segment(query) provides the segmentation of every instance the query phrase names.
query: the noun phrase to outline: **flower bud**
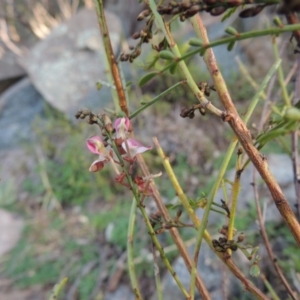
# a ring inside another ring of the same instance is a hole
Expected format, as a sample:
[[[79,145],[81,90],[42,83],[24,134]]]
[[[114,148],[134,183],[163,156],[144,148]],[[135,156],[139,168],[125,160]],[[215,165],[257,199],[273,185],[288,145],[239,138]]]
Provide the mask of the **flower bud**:
[[[104,124],[104,126],[107,132],[112,133],[113,131],[112,121],[111,120],[108,115],[104,114],[102,116],[102,120]]]

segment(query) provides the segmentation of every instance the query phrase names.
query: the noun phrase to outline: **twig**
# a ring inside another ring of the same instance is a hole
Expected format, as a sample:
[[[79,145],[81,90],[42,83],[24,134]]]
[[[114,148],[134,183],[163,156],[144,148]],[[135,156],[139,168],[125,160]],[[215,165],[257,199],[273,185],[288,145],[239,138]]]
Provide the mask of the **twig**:
[[[110,39],[109,31],[108,30],[105,16],[104,11],[103,0],[95,0],[95,4],[97,9],[98,21],[101,33],[106,55],[109,62],[110,68],[110,74],[112,74],[114,80],[114,84],[116,88],[118,94],[119,104],[122,111],[128,116],[129,114],[125,94],[125,90],[123,86],[117,61],[114,55]]]
[[[292,159],[294,178],[294,182],[297,201],[297,206],[298,216],[300,219],[300,180],[299,159],[298,138],[298,132],[296,131],[294,132],[293,132],[291,137],[292,141]],[[295,92],[293,102],[294,105],[299,101],[300,97],[300,56],[298,53],[297,55],[297,67],[295,83]]]
[[[154,273],[156,286],[157,300],[163,300],[162,287],[161,283],[159,267],[157,259],[157,254],[156,250],[154,246],[154,244],[152,244],[153,261],[154,263]]]
[[[185,263],[190,273],[193,264],[189,254],[188,253],[185,244],[182,239],[177,229],[172,227],[169,231],[177,247],[179,252]],[[153,198],[158,208],[162,215],[165,220],[169,220],[171,219],[168,212],[162,200],[159,192],[154,183],[151,183],[150,185],[153,192]],[[203,299],[210,299],[209,293],[206,288],[202,280],[198,274],[196,274],[196,285],[199,292]],[[137,155],[139,166],[140,166],[144,176],[149,176],[150,173],[144,159],[142,155]]]
[[[135,269],[133,253],[133,239],[135,222],[136,216],[136,212],[137,204],[135,199],[133,199],[132,202],[130,213],[128,228],[127,239],[127,261],[129,276],[131,281],[131,285],[133,289],[136,299],[138,300],[142,299],[141,293],[139,288],[136,274]]]
[[[203,236],[205,240],[209,246],[215,253],[227,266],[231,271],[243,284],[245,288],[259,299],[268,299],[256,286],[252,284],[237,267],[232,260],[232,259],[225,257],[220,253],[215,251],[211,241],[212,239],[210,235],[207,230],[204,230]],[[189,215],[196,229],[199,231],[201,224],[193,209],[190,205],[188,201],[185,200],[186,197],[181,188],[174,174],[172,175],[173,172],[168,160],[160,146],[157,140],[155,140],[155,144],[157,148],[159,154],[163,161],[165,168],[168,173],[174,187],[174,188],[178,194],[179,198],[184,201],[182,203]],[[192,276],[199,275],[196,271],[196,264],[198,260],[198,253],[200,252],[196,248],[194,257],[194,261],[191,272]],[[232,145],[232,152],[236,148]],[[229,152],[231,152],[230,149],[229,147]],[[197,248],[197,243],[195,247]]]
[[[232,129],[236,135],[245,151],[265,182],[279,211],[294,237],[298,245],[300,246],[300,226],[289,204],[280,187],[269,169],[265,158],[261,156],[259,152],[253,144],[250,132],[240,117],[237,111],[229,93],[225,82],[216,62],[213,52],[210,50],[204,57],[205,62],[213,80],[216,89],[220,99],[228,115],[228,122]],[[194,18],[193,26],[198,26],[202,39],[206,45],[209,43],[206,31],[199,15],[195,16]]]
[[[257,216],[260,229],[262,237],[263,237],[264,243],[270,259],[278,275],[289,294],[292,298],[293,300],[297,300],[297,298],[285,277],[279,266],[277,262],[277,259],[274,254],[271,248],[271,247],[265,227],[261,210],[259,199],[257,184],[257,172],[254,168],[253,173],[253,184],[252,184],[257,213]]]

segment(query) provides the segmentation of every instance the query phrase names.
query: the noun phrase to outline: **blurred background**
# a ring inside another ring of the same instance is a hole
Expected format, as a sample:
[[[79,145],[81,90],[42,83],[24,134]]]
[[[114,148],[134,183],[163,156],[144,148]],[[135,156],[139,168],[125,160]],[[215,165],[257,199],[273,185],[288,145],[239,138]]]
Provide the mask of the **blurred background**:
[[[126,269],[126,251],[128,218],[132,197],[129,191],[115,183],[110,168],[106,166],[101,172],[90,174],[88,169],[94,158],[85,147],[85,141],[90,135],[100,134],[97,128],[73,117],[78,109],[87,108],[96,113],[103,112],[104,108],[112,108],[111,85],[107,82],[102,43],[92,0],[1,0],[0,5],[0,253],[0,298],[13,300],[46,299],[55,283],[65,277],[70,278],[60,299],[88,299],[125,300],[134,299]],[[209,116],[188,120],[179,118],[181,109],[196,100],[186,86],[170,94],[133,121],[136,134],[145,144],[150,144],[153,136],[157,136],[174,167],[176,173],[189,197],[196,199],[209,192],[232,133],[221,121]],[[248,71],[259,84],[274,61],[270,37],[240,43],[229,53],[225,46],[216,47],[215,52],[237,107],[243,114],[255,91],[240,72],[236,56],[246,65]],[[106,1],[105,2],[106,15],[113,47],[117,57],[135,43],[130,36],[142,28],[135,18],[145,8],[135,0]],[[180,74],[167,74],[153,80],[141,89],[137,83],[154,54],[150,46],[143,45],[142,55],[132,63],[119,63],[125,78],[129,82],[130,110],[134,111],[142,100],[148,100],[182,79]],[[266,223],[276,255],[282,260],[282,266],[290,280],[299,288],[300,264],[290,236],[282,225],[282,221],[263,186],[260,195],[265,206]],[[285,300],[286,295],[272,268],[260,239],[251,185],[251,168],[244,174],[237,224],[238,231],[245,231],[248,242],[261,246],[262,271]],[[205,245],[199,261],[199,266],[213,299],[251,299],[213,256]],[[147,231],[140,215],[138,214],[135,239],[135,262],[144,299],[155,299],[151,245]],[[285,150],[275,141],[265,148],[271,168],[293,206],[296,202],[291,161]],[[222,23],[220,17],[202,16],[211,40],[222,38],[226,26],[233,25],[241,31],[263,27],[275,11],[267,10],[253,19],[240,21],[235,14]],[[159,237],[180,278],[188,285],[189,276],[169,236],[167,232]],[[286,74],[293,70],[292,47],[287,33],[278,39],[284,62],[283,66]],[[181,50],[186,52],[188,38],[193,36],[190,24],[177,22],[174,26],[174,34]],[[198,56],[187,61],[196,81],[210,80],[201,58]],[[176,194],[164,174],[157,184],[165,203],[177,204]],[[162,266],[162,274],[166,299],[181,299],[180,292]],[[152,173],[162,171],[162,167],[154,150],[144,155]],[[226,220],[213,212],[210,222],[213,236]],[[182,229],[182,236],[192,252],[194,233],[193,229]],[[238,257],[241,266],[247,274],[249,267],[242,257]],[[146,203],[149,212],[156,211],[150,198]],[[268,95],[280,98],[275,86]],[[221,107],[216,95],[212,94],[210,100]],[[258,112],[253,118],[253,124],[259,121],[261,116]],[[259,288],[266,289],[258,280]],[[230,164],[234,168],[235,157]],[[221,192],[215,199],[222,198]],[[229,172],[232,179],[235,172]]]

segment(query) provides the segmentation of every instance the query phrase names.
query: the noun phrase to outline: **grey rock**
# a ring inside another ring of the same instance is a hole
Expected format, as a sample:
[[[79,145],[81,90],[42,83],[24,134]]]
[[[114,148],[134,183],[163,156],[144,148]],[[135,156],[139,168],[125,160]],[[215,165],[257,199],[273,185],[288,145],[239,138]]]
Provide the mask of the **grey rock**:
[[[42,97],[33,86],[28,78],[25,78],[15,84],[3,93],[0,98],[0,134],[1,136],[0,149],[6,149],[10,147],[14,147],[20,144],[20,142],[27,142],[33,139],[31,124],[35,118],[43,113],[45,104]]]
[[[110,89],[104,86],[99,92],[96,88],[96,83],[99,79],[107,81],[106,76],[102,42],[100,36],[95,10],[84,9],[80,11],[68,21],[56,27],[51,34],[41,41],[24,57],[22,62],[34,85],[47,101],[54,107],[72,118],[78,109],[84,107],[96,110],[108,104],[111,98]],[[113,48],[116,53],[120,40],[121,26],[117,17],[110,13],[106,13],[106,17],[108,25]]]

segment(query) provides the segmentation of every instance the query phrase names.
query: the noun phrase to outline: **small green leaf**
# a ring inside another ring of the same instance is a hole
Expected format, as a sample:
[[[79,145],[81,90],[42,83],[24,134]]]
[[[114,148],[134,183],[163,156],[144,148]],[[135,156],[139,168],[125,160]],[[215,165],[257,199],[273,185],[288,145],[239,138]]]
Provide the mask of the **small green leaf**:
[[[173,63],[170,67],[169,70],[171,74],[174,74],[177,68],[178,64],[177,63]]]
[[[132,81],[128,81],[126,84],[126,87],[128,87],[132,85]]]
[[[144,85],[148,82],[158,74],[157,72],[153,72],[149,73],[145,75],[140,79],[139,84],[140,87]]]
[[[230,51],[232,50],[235,44],[235,41],[231,41],[231,43],[230,41],[227,47],[227,50]]]
[[[251,266],[250,271],[250,275],[253,277],[258,277],[260,274],[260,269],[256,262]]]
[[[222,22],[229,18],[232,14],[234,14],[238,7],[237,5],[236,7],[234,7],[228,10],[227,11],[222,18],[221,21]]]
[[[201,47],[203,44],[202,40],[197,38],[191,38],[188,43],[189,43],[189,45],[197,47]]]
[[[200,56],[204,56],[204,55],[206,51],[206,47],[205,49],[204,47],[200,49]]]
[[[159,57],[162,59],[168,60],[172,60],[174,59],[174,55],[171,51],[167,50],[163,50],[159,52]]]
[[[49,298],[49,300],[53,300],[57,299],[59,294],[66,284],[68,280],[68,278],[66,277],[62,279],[59,283],[55,284],[55,285]]]
[[[234,36],[238,34],[238,31],[233,27],[230,26],[226,28],[225,31],[227,34],[234,35]]]
[[[281,20],[277,15],[273,20],[273,22],[276,26],[281,27],[283,27],[283,25]]]

